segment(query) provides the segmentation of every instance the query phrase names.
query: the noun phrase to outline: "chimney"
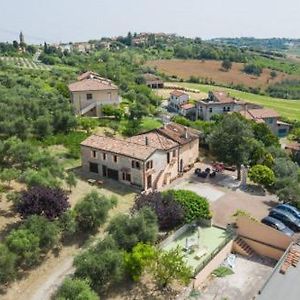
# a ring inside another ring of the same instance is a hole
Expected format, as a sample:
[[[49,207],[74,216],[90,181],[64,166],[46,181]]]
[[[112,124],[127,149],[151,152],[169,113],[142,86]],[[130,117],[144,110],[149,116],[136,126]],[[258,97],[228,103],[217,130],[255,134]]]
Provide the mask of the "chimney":
[[[147,136],[145,136],[145,145],[148,146],[149,145],[149,141]]]
[[[188,139],[188,128],[186,127],[184,127],[184,138],[187,139]]]

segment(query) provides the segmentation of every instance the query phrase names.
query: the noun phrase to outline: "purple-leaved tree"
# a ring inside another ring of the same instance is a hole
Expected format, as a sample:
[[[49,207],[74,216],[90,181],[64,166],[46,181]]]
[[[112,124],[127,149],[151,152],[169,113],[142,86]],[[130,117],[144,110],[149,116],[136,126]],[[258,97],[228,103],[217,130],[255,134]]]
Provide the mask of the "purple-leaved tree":
[[[58,188],[52,188],[36,186],[29,189],[29,190],[21,192],[20,200],[16,207],[19,214],[24,218],[34,214],[44,216],[49,219],[52,220],[58,217],[70,207],[66,193],[62,189]]]

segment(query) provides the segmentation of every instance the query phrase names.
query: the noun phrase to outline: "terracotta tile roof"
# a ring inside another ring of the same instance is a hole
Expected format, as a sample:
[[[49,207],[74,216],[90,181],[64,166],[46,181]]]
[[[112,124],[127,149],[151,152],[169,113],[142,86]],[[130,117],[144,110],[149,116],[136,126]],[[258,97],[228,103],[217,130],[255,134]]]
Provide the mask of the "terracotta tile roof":
[[[262,108],[260,109],[252,109],[248,110],[248,112],[253,118],[254,119],[258,119],[275,118],[279,118],[280,114],[275,111],[271,109],[266,108]]]
[[[227,92],[221,91],[214,91],[216,92],[211,92],[211,94],[219,101],[217,102],[224,103],[234,103],[235,101],[235,99],[230,96]]]
[[[167,137],[180,144],[183,145],[192,141],[196,139],[199,139],[199,133],[195,130],[176,123],[170,123],[165,125],[165,126],[158,129],[156,130],[161,134],[162,134]]]
[[[82,146],[91,147],[91,148],[114,153],[141,160],[146,160],[150,155],[156,151],[156,149],[152,147],[138,144],[137,143],[133,143],[127,140],[122,140],[103,136],[97,135],[92,135],[89,137],[80,144]]]
[[[107,82],[107,81],[96,78],[93,78],[89,79],[85,79],[72,83],[68,86],[70,91],[72,92],[83,91],[90,91],[109,90],[116,90],[119,88],[118,87],[111,83]]]
[[[80,81],[84,79],[90,78],[92,76],[96,77],[100,77],[99,74],[96,73],[91,71],[86,71],[88,72],[83,73],[77,77],[77,80]]]
[[[190,103],[185,103],[187,104],[184,104],[180,106],[181,108],[182,109],[187,110],[191,109],[195,107],[195,105]]]
[[[288,144],[285,146],[285,149],[296,151],[300,151],[300,143],[296,142]]]
[[[171,92],[170,95],[177,97],[183,96],[184,95],[188,95],[188,94],[180,90],[175,90]]]
[[[146,82],[157,81],[163,82],[162,81],[160,77],[150,73],[145,73],[144,75],[143,73],[143,78],[144,78]]]
[[[249,120],[253,120],[253,116],[250,114],[249,114],[248,110],[243,110],[239,112],[242,116]]]
[[[144,145],[146,145],[146,140],[148,143],[148,145],[154,148],[162,150],[168,150],[177,146],[179,144],[156,131],[152,131],[150,132],[134,136],[128,139],[127,140],[134,143]]]

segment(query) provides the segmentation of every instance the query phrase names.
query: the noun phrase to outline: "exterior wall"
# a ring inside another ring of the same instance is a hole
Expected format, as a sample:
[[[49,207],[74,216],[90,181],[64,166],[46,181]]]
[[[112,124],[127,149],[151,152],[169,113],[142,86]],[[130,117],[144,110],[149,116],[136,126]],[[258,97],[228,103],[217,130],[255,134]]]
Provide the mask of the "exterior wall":
[[[278,119],[276,118],[265,118],[264,121],[265,123],[276,136],[277,136],[278,132],[278,128],[277,123]]]
[[[111,90],[107,89],[109,90],[95,91],[73,92],[71,98],[71,100],[75,109],[75,114],[80,114],[80,111],[84,108],[93,103],[97,103],[97,116],[101,116],[101,106],[104,105],[110,104],[111,105],[117,105],[120,103],[120,99],[118,94],[118,90],[113,89]],[[93,95],[93,99],[89,100],[87,100],[87,94],[91,94]]]
[[[199,287],[212,272],[217,268],[218,268],[231,252],[232,251],[233,241],[228,242],[226,245],[212,260],[212,261],[207,264],[197,275],[194,281],[194,287]]]
[[[146,81],[146,85],[150,88],[155,89],[160,88],[164,88],[164,84],[163,81]]]
[[[182,146],[180,146],[179,161],[179,169],[181,164],[180,163],[180,162],[182,158],[183,164],[183,169],[194,163],[197,159],[199,154],[199,139],[196,139],[191,142],[186,144]]]
[[[235,104],[229,103],[231,104],[208,103],[198,102],[197,106],[198,114],[199,117],[206,121],[209,121],[213,115],[222,114],[229,112],[236,111],[237,108]]]
[[[191,108],[186,110],[187,109],[183,109],[181,108],[179,112],[179,114],[180,114],[186,117],[187,116],[192,118],[193,120],[195,117],[196,110],[195,108]]]
[[[128,184],[132,184],[139,187],[144,188],[143,174],[144,162],[139,160],[129,158],[125,156],[117,155],[117,162],[114,162],[113,159],[114,154],[113,153],[103,152],[99,150],[86,147],[82,146],[81,149],[82,167],[85,172],[92,174],[95,176],[103,177],[102,166],[104,165],[108,168],[118,171],[119,175],[119,181]],[[131,176],[131,182],[125,181],[122,180],[122,171],[120,171],[124,169],[128,169]],[[98,164],[98,168],[99,174],[91,173],[89,169],[89,162]],[[141,166],[140,170],[132,168],[131,164],[132,160],[139,161]],[[92,150],[96,150],[96,158],[92,158]],[[106,153],[106,158],[104,161],[102,154]]]
[[[166,164],[163,170],[164,170],[161,176],[158,181],[157,185],[157,189],[159,189],[164,186],[170,184],[170,182],[177,178],[178,176],[178,163],[179,147],[177,147],[165,152],[165,156],[164,159],[166,163]],[[169,152],[170,160],[169,164],[168,162],[167,164],[167,153]]]
[[[239,217],[236,222],[237,226],[237,232],[244,240],[248,239],[253,240],[259,243],[260,242],[265,245],[274,246],[274,248],[282,249],[284,251],[289,245],[292,241],[292,238],[287,236],[280,232],[270,227],[258,222],[253,221],[246,217]]]
[[[277,124],[277,136],[280,137],[284,137],[288,135],[290,127],[290,125],[286,124]]]
[[[110,169],[117,170],[119,181],[126,184],[131,184],[139,187],[143,190],[159,189],[163,186],[168,184],[178,176],[178,147],[169,151],[170,153],[170,164],[167,163],[167,152],[159,150],[155,152],[145,161],[139,160],[132,158],[91,148],[82,146],[81,149],[82,167],[84,172],[91,174],[94,176],[104,177],[102,169],[103,165]],[[98,164],[98,174],[89,171],[89,162]],[[125,169],[131,176],[131,182],[122,179],[122,173]],[[149,189],[147,187],[147,178],[150,174],[152,177],[152,187]],[[140,169],[132,168],[132,161],[140,161]],[[148,161],[153,161],[153,167],[146,171],[146,165]],[[96,159],[92,155],[92,150],[96,151]],[[117,163],[113,159],[115,154],[117,157]],[[103,153],[106,153],[106,160],[103,159]],[[175,155],[173,158],[173,150],[175,150]]]
[[[178,112],[180,111],[180,106],[183,104],[187,103],[189,99],[189,95],[187,94],[185,95],[184,93],[184,95],[177,97],[173,95],[170,96],[168,105],[173,109]]]
[[[275,259],[275,260],[279,260],[284,253],[285,252],[284,250],[280,250],[270,246],[262,244],[263,243],[256,242],[246,238],[243,238],[248,245],[258,254],[262,256],[263,256]]]

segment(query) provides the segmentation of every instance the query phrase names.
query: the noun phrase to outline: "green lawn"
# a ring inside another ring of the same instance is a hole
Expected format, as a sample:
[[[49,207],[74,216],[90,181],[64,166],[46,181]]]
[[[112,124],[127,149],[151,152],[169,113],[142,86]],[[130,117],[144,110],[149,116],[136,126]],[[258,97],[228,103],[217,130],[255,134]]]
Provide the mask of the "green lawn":
[[[229,92],[231,96],[250,102],[274,109],[283,117],[293,120],[300,120],[300,100],[290,100],[274,98],[267,96],[258,95],[227,88],[209,85],[198,84],[190,83],[178,82],[177,85],[182,86],[193,89],[197,89],[202,92],[208,93],[208,91],[223,90]],[[171,84],[174,85],[174,83]]]
[[[154,118],[146,117],[144,117],[141,124],[141,131],[144,132],[150,131],[154,129],[158,128],[162,126],[162,123],[158,120]]]

